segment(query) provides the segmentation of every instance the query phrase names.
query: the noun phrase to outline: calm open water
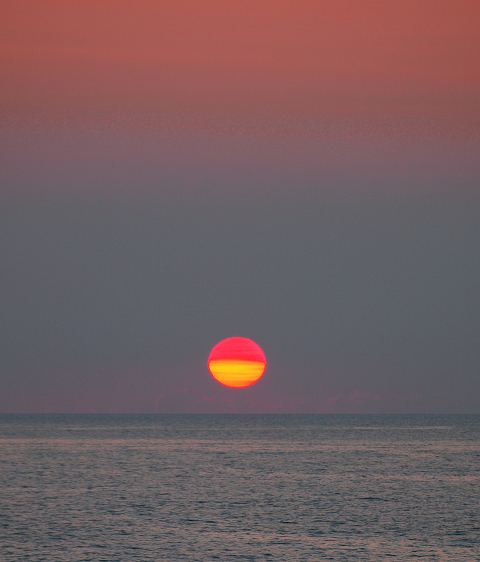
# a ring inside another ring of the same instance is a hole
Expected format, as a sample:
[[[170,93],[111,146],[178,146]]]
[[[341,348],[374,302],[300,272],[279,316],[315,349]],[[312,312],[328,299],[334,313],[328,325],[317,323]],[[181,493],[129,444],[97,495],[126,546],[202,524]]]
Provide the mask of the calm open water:
[[[382,561],[389,560],[480,561],[480,416],[297,416],[293,415],[47,416],[10,416],[0,416],[0,560],[5,561],[239,561]]]

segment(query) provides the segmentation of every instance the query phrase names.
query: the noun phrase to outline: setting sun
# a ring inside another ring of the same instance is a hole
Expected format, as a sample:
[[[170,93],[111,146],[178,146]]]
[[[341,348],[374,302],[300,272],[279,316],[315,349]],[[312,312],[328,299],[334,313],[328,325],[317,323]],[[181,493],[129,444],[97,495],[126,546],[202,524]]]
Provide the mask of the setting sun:
[[[215,379],[223,385],[234,388],[241,388],[250,386],[257,382],[262,376],[265,370],[266,364],[265,354],[257,344],[248,338],[233,337],[220,341],[212,350],[208,359],[208,367],[210,372]]]

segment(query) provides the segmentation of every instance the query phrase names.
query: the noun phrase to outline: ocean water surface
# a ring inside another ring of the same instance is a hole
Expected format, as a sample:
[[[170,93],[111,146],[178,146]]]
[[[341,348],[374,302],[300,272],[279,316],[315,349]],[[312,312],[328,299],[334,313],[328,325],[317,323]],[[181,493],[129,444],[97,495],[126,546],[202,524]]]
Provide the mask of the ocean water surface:
[[[194,415],[137,416],[133,415],[4,415],[0,417],[0,559],[5,562],[34,561],[268,561],[382,561],[389,560],[480,561],[480,416]]]

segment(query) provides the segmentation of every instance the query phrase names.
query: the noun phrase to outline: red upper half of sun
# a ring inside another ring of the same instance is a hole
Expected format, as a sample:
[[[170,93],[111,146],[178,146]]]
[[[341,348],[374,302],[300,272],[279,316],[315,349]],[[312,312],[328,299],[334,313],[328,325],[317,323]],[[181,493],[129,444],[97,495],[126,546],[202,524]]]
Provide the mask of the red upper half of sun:
[[[248,338],[237,337],[233,337],[220,341],[212,350],[208,359],[208,367],[213,377],[219,382],[225,386],[236,388],[251,386],[261,378],[265,370],[266,364],[265,354],[257,344]]]
[[[236,337],[232,337],[221,341],[213,348],[209,356],[209,361],[219,359],[233,359],[253,361],[260,361],[266,363],[265,355],[262,349],[254,342],[248,338]]]

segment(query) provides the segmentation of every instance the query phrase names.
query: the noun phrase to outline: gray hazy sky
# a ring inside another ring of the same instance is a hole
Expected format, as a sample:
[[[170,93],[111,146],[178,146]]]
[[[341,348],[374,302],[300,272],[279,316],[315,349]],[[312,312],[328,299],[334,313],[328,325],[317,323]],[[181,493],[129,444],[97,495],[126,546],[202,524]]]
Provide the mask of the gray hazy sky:
[[[83,168],[77,164],[63,170],[51,160],[41,165],[26,157],[26,171],[7,172],[5,184],[20,195],[4,198],[1,214],[2,276],[1,411],[175,412],[479,412],[479,277],[480,247],[479,194],[474,175],[453,170],[450,177],[428,165],[391,178],[375,170],[369,174],[349,156],[350,170],[346,176],[338,165],[327,177],[318,169],[303,177],[297,170],[256,169],[252,163],[246,171],[228,164],[220,175],[196,167],[183,174],[174,162],[169,168],[153,164],[106,165],[105,156]],[[266,352],[268,368],[261,382],[245,390],[224,389],[210,377],[205,363],[211,348],[222,338],[236,335],[254,339]],[[95,185],[97,196],[86,196],[71,186]]]

